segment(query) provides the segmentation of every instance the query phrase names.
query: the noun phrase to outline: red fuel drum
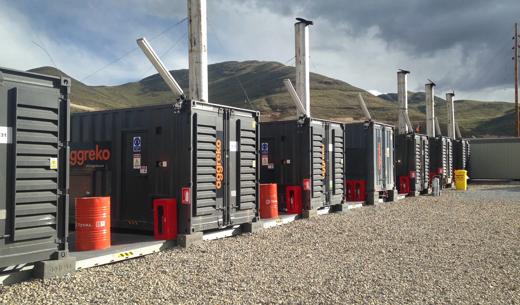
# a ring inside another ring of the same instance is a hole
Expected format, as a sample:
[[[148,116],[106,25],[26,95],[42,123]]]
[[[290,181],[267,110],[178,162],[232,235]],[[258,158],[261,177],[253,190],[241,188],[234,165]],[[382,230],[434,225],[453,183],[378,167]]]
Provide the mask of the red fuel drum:
[[[274,218],[278,217],[278,209],[277,188],[277,184],[260,184],[260,218]]]
[[[177,239],[178,230],[177,229],[178,224],[177,221],[177,204],[176,199],[172,198],[163,198],[159,199],[155,199],[153,202],[154,214],[154,235],[155,239],[160,240],[172,240]]]
[[[83,198],[76,198],[75,202],[76,214],[76,238],[75,247],[77,251],[97,250],[109,248],[111,246],[110,223],[110,197],[87,197]]]

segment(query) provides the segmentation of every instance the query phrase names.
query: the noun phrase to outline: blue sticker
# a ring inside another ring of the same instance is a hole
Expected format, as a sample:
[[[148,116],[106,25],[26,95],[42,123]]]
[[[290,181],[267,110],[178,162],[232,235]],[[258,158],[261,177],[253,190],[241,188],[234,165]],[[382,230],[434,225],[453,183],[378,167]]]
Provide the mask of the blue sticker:
[[[267,153],[269,151],[269,147],[268,143],[264,142],[262,143],[261,144],[261,152],[263,153]]]
[[[133,137],[133,142],[132,140],[133,146],[133,151],[134,153],[138,152],[142,152],[141,151],[142,142],[141,137]]]

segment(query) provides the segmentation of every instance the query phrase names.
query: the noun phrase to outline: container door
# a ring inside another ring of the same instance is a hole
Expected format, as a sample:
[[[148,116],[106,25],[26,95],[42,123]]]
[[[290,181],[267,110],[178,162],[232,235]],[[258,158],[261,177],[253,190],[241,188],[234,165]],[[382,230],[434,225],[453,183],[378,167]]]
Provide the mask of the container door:
[[[448,139],[444,137],[443,136],[441,141],[442,145],[442,167],[443,173],[442,171],[442,176],[447,177],[448,173]]]
[[[151,200],[148,196],[149,192],[149,172],[153,166],[147,163],[147,152],[150,148],[147,139],[146,131],[128,131],[123,133],[122,138],[123,143],[122,156],[121,186],[122,184],[120,205],[115,213],[120,213],[120,219],[126,221],[131,225],[146,221],[153,219],[153,209]]]
[[[413,168],[414,172],[415,170],[416,180],[416,184],[417,186],[418,184],[421,191],[423,187],[424,171],[423,166],[424,168],[424,145],[422,137],[418,135],[413,136],[415,137],[413,142],[414,154],[414,159],[415,165]]]
[[[256,118],[250,113],[241,113],[236,110],[216,107],[209,105],[196,106],[196,111],[194,115],[194,143],[193,202],[194,226],[199,230],[224,227],[235,224],[251,222],[257,213],[257,161],[258,151]]]
[[[384,164],[385,178],[384,185],[386,190],[394,189],[394,152],[393,133],[393,129],[390,127],[384,127],[384,152],[385,160]]]
[[[424,189],[428,189],[430,181],[429,177],[430,159],[430,150],[429,141],[428,137],[421,137],[422,147],[422,154],[421,158],[422,168],[422,184],[423,182],[422,188]]]
[[[385,180],[384,173],[385,175],[384,160],[385,159],[384,152],[383,127],[384,126],[373,124],[374,136],[374,157],[375,165],[374,174],[375,180],[374,191],[380,191],[384,189]]]
[[[321,207],[327,202],[326,194],[327,190],[326,188],[327,168],[327,155],[326,153],[327,149],[326,144],[327,146],[326,128],[324,123],[319,121],[311,121],[311,139],[312,143],[311,148],[311,153],[312,157],[311,162],[312,173],[311,180],[311,196],[310,209]]]
[[[63,147],[63,135],[61,131],[58,118],[61,110],[59,104],[60,98],[59,93],[56,89],[38,88],[14,88],[9,91],[8,108],[2,115],[7,114],[9,131],[5,127],[4,131],[9,133],[9,139],[5,138],[1,145],[2,161],[6,159],[5,169],[8,179],[2,181],[2,195],[7,194],[5,201],[0,202],[0,219],[6,219],[4,239],[0,239],[2,243],[9,244],[37,244],[31,251],[35,253],[43,250],[56,249],[59,213],[60,198],[62,194],[60,190],[61,179],[67,179],[58,175],[58,168],[66,169],[67,152]]]
[[[330,173],[329,177],[331,189],[330,190],[330,204],[339,204],[343,201],[344,195],[344,135],[344,131],[342,126],[338,124],[330,124],[330,133],[329,131],[331,142],[329,145],[329,149],[328,156],[329,154]]]
[[[461,166],[462,166],[461,169],[466,169],[467,155],[467,146],[464,140],[461,140],[461,150],[458,157],[462,159]],[[463,155],[460,155],[461,154]]]
[[[453,173],[453,143],[452,139],[447,139],[447,170],[446,174],[450,181],[451,184]]]
[[[213,227],[218,227],[224,225],[224,198],[226,194],[226,179],[227,175],[225,161],[227,153],[225,136],[223,124],[224,120],[224,112],[216,108],[211,107],[206,110],[198,108],[193,117],[194,121],[193,142],[194,140],[193,158],[194,162],[193,171],[193,184],[192,188],[193,192],[193,216],[199,220],[193,222],[193,226],[198,222],[203,230],[207,228],[204,226]]]
[[[238,111],[228,110],[230,112],[229,129],[229,148],[230,162],[229,167],[230,203],[233,214],[231,215],[230,224],[239,223],[250,222],[256,213],[257,205],[257,161],[258,151],[256,119],[250,115],[240,115]]]

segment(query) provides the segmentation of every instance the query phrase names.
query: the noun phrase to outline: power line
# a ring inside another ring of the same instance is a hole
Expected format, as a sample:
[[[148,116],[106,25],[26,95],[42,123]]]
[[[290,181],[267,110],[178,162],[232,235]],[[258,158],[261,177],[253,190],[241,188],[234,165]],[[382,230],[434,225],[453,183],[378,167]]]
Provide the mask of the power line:
[[[59,69],[58,69],[56,64],[54,60],[48,51],[43,46],[39,44],[34,41],[31,42],[34,44],[44,51],[47,55],[51,61],[55,69],[59,71]]]
[[[135,47],[130,50],[126,52],[121,56],[110,62],[98,69],[84,77],[80,80],[82,82],[110,66],[118,62],[127,56],[139,49],[136,45]],[[158,38],[174,28],[188,20],[187,16],[181,20],[173,25],[165,29],[156,35],[149,39],[151,41]]]
[[[248,95],[246,90],[242,83],[236,74],[234,74],[234,77],[237,81],[242,91],[245,98],[245,102],[250,105],[251,105],[251,102]],[[224,47],[215,31],[214,35],[215,39],[215,40],[222,50]],[[208,26],[209,24],[211,28],[215,28],[210,20],[208,20]]]
[[[292,57],[283,63],[285,65],[286,65],[291,62],[295,59],[295,56]]]

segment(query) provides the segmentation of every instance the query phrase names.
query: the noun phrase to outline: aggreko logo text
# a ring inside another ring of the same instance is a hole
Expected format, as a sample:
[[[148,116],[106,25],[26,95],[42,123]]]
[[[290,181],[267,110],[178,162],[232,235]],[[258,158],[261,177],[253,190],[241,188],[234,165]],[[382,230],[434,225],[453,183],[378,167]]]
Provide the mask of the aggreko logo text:
[[[70,157],[70,166],[82,166],[89,162],[106,161],[110,160],[111,154],[110,149],[100,147],[99,144],[96,144],[94,149],[71,150]]]

